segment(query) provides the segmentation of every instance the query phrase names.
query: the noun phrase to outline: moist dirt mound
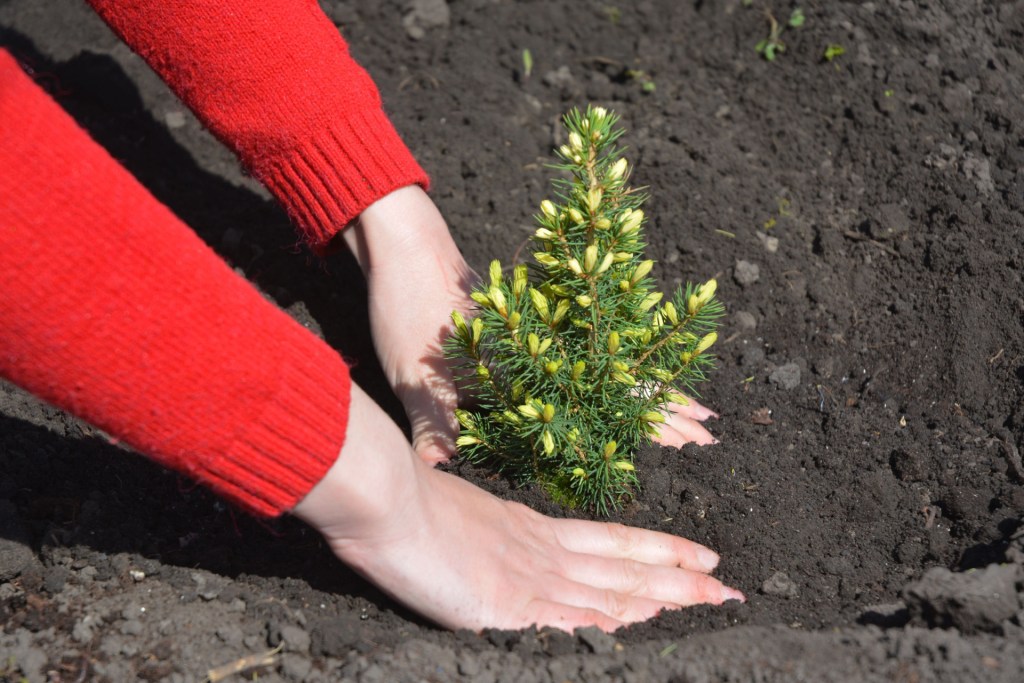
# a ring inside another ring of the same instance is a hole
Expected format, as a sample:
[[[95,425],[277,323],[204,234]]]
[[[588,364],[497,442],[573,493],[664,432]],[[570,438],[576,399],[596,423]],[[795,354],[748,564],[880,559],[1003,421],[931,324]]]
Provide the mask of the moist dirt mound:
[[[650,188],[649,252],[663,287],[716,276],[729,311],[717,347],[721,360],[703,399],[721,413],[713,448],[645,449],[637,462],[643,488],[617,520],[692,538],[721,552],[720,576],[749,595],[749,603],[681,610],[608,636],[594,631],[445,632],[410,615],[335,561],[315,534],[293,520],[255,521],[9,385],[0,393],[0,679],[199,681],[214,667],[280,649],[244,676],[265,681],[650,681],[1024,681],[1024,329],[1024,56],[1024,3],[948,1],[803,2],[804,24],[781,33],[786,49],[769,63],[754,48],[769,32],[765,3],[784,25],[797,3],[777,1],[514,2],[507,0],[321,2],[379,85],[388,112],[434,180],[432,192],[473,267],[522,255],[536,205],[545,196],[559,116],[570,107],[598,103],[621,113],[637,182]],[[296,247],[285,217],[225,151],[81,2],[12,0],[0,4],[0,38],[75,118],[244,276],[354,362],[356,379],[396,416],[401,413],[372,358],[360,275],[344,253],[321,263]],[[480,486],[556,515],[577,514],[471,467],[451,467]]]

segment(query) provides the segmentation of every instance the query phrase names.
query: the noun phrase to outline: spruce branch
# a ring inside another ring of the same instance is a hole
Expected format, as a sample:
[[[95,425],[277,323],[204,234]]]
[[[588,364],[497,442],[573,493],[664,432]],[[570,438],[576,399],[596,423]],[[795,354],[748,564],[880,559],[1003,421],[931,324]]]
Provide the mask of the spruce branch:
[[[684,404],[714,364],[709,349],[717,339],[715,329],[724,309],[717,299],[714,279],[697,286],[689,284],[666,299],[650,276],[655,261],[643,258],[646,193],[629,187],[630,166],[617,142],[623,133],[616,115],[598,106],[572,111],[563,118],[569,141],[556,150],[560,163],[553,166],[568,176],[553,180],[553,198],[542,201],[536,216],[534,264],[518,264],[506,278],[498,261],[491,262],[488,279],[471,293],[477,309],[471,320],[454,311],[454,332],[446,344],[446,353],[459,362],[475,393],[476,408],[455,412],[462,429],[456,445],[470,461],[491,464],[520,484],[536,480],[563,503],[592,508],[603,515],[618,507],[639,485],[632,454],[658,434],[671,403]]]

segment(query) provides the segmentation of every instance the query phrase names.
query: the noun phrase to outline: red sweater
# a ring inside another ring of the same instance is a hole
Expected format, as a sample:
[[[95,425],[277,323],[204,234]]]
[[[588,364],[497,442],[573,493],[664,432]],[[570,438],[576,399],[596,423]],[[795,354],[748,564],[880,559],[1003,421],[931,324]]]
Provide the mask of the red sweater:
[[[42,398],[83,418],[163,464],[194,477],[254,513],[273,516],[291,508],[319,481],[338,455],[344,440],[350,384],[347,368],[336,353],[257,293],[101,148],[0,50],[0,374]],[[174,0],[90,0],[99,14],[157,71],[202,120],[280,200],[310,245],[318,249],[370,204],[396,188],[428,181],[381,110],[379,95],[366,73],[350,59],[346,45],[313,0]]]

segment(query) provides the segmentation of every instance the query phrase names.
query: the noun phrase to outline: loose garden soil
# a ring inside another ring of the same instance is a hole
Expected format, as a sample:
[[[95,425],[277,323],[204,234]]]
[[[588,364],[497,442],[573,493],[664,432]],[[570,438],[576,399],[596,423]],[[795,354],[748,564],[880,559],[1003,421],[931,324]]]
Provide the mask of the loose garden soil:
[[[940,0],[804,3],[805,25],[783,31],[786,51],[768,63],[753,48],[769,31],[761,0],[607,2],[478,0],[383,2],[321,2],[379,85],[388,113],[432,178],[432,193],[472,266],[482,270],[493,257],[510,263],[532,231],[531,215],[546,192],[559,115],[571,107],[599,103],[622,115],[637,182],[649,187],[649,250],[663,288],[716,276],[728,310],[717,348],[721,360],[703,397],[722,417],[711,425],[721,445],[645,450],[637,458],[643,488],[615,519],[692,538],[721,552],[720,576],[749,595],[748,603],[676,611],[614,634],[522,631],[446,632],[401,609],[337,562],[314,533],[292,519],[257,521],[7,384],[0,391],[0,680],[199,681],[214,667],[250,657],[244,677],[268,681],[782,681],[1024,681],[1024,363],[1024,55],[1024,2]],[[352,361],[356,377],[397,417],[402,413],[373,360],[360,275],[345,253],[320,261],[298,247],[284,215],[152,73],[79,1],[8,0],[0,4],[0,40],[88,131],[238,271]],[[580,514],[458,462],[450,468],[483,487],[555,515]],[[796,4],[767,2],[783,23]],[[830,43],[845,49],[830,62],[822,56]],[[281,646],[261,667],[258,655]]]

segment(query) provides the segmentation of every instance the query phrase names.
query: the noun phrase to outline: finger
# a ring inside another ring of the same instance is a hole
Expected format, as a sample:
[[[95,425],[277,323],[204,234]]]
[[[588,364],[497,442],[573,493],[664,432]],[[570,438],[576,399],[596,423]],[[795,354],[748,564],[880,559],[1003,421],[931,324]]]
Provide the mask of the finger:
[[[661,532],[639,529],[619,524],[593,522],[584,520],[564,519],[555,521],[553,528],[557,539],[564,548],[573,552],[612,558],[630,559],[653,565],[676,566],[696,571],[710,572],[718,565],[719,557],[715,552],[701,545],[682,538]]]
[[[454,415],[456,404],[456,395],[454,386],[447,377],[434,376],[414,389],[403,391],[402,401],[411,426],[413,447],[422,459],[432,464],[447,460],[455,451],[455,439],[458,434],[458,424]]]
[[[610,633],[626,625],[625,622],[615,619],[600,611],[592,608],[582,608],[558,602],[538,599],[531,603],[526,614],[517,623],[509,624],[509,628],[525,628],[535,624],[537,628],[550,627],[555,628],[571,633],[577,628],[596,626],[603,631]]]
[[[684,417],[699,421],[703,421],[711,417],[718,418],[718,414],[697,402],[696,400],[690,398],[686,404],[670,403],[668,407],[670,411]]]
[[[714,436],[702,425],[694,420],[676,415],[671,415],[666,423],[660,427],[660,435],[654,438],[655,442],[665,446],[678,448],[689,443],[695,443],[699,445],[708,445],[718,443]]]
[[[604,589],[552,575],[545,578],[545,585],[552,596],[556,595],[558,601],[567,605],[584,609],[593,609],[622,623],[632,623],[652,618],[665,609],[676,609],[681,606],[674,603],[621,593],[614,590]]]
[[[635,561],[576,554],[565,567],[565,577],[578,583],[622,594],[649,599],[664,604],[671,604],[683,607],[701,604],[720,604],[728,600],[746,601],[743,594],[722,584],[719,580],[702,572],[658,565],[653,565]]]
[[[414,448],[420,459],[432,466],[443,463],[449,462],[453,453],[452,449],[449,447],[450,441],[446,441],[442,442],[431,440],[425,442],[422,440],[419,442],[414,442]]]

